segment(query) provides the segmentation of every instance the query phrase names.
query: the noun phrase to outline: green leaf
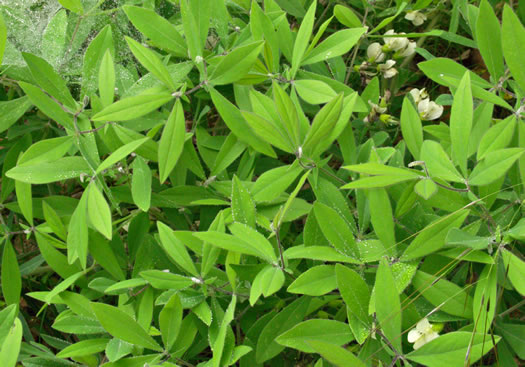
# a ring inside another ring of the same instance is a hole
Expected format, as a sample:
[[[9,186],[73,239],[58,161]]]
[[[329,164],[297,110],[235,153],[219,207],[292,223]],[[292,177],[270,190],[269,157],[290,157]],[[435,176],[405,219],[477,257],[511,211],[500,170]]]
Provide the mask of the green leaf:
[[[402,135],[407,145],[407,147],[415,160],[421,159],[420,158],[421,147],[423,143],[423,131],[420,116],[409,99],[406,96],[403,101],[400,122]]]
[[[324,341],[339,346],[346,344],[354,339],[351,331],[347,324],[339,321],[320,319],[312,319],[299,323],[289,330],[277,337],[276,342],[287,347],[296,349],[306,353],[314,353],[315,351],[309,344],[310,341]]]
[[[153,11],[147,8],[128,5],[124,5],[123,9],[129,19],[138,30],[147,37],[152,40],[155,45],[162,49],[170,51],[181,57],[187,57],[186,43],[175,26],[162,16],[158,15]]]
[[[473,320],[475,320],[475,332],[480,333],[487,333],[491,327],[495,315],[498,295],[497,278],[497,268],[491,264],[484,267],[477,282],[473,300]]]
[[[176,88],[176,87],[170,74],[166,66],[162,62],[155,52],[145,47],[133,39],[129,37],[125,37],[127,43],[131,51],[137,60],[160,81],[173,92]]]
[[[57,235],[61,240],[66,240],[67,236],[66,229],[62,221],[57,213],[46,201],[42,201],[42,206],[44,218],[47,224],[56,236]]]
[[[2,64],[7,38],[7,28],[5,24],[5,22],[2,15],[0,13],[0,65]]]
[[[111,30],[111,26],[109,23],[101,30],[95,38],[91,41],[84,54],[82,73],[82,95],[86,95],[90,96],[94,95],[97,89],[97,81],[98,73],[100,69],[100,65],[104,56],[108,50],[114,59],[115,54],[112,34]]]
[[[366,365],[358,358],[354,354],[343,348],[338,346],[331,343],[327,343],[322,341],[309,341],[308,344],[318,353],[325,359],[337,367],[365,367]]]
[[[10,329],[9,332],[1,346],[0,353],[0,359],[5,367],[16,367],[20,350],[23,332],[23,328],[20,319],[16,318],[13,325]]]
[[[284,134],[276,127],[274,123],[254,113],[246,111],[242,111],[242,116],[259,140],[263,140],[265,144],[269,143],[282,150],[289,153],[294,153],[294,145],[290,138]]]
[[[482,88],[490,88],[492,85],[481,77],[460,64],[449,58],[434,58],[434,59],[418,63],[418,66],[429,78],[439,84],[447,85],[447,86],[451,85],[457,87],[460,81],[464,76],[464,74],[468,71],[472,85]],[[454,80],[453,85],[448,80]]]
[[[18,205],[24,217],[31,226],[34,224],[33,219],[33,212],[32,193],[32,189],[31,184],[19,181],[15,181],[15,189],[17,200]]]
[[[462,288],[455,284],[443,278],[434,276],[421,271],[418,271],[412,280],[412,285],[431,303],[435,306],[439,306],[439,309],[452,315],[471,319],[473,314],[472,298],[468,289]]]
[[[179,295],[175,293],[170,298],[168,302],[164,306],[159,315],[159,325],[165,350],[171,351],[178,336],[180,331],[182,322],[183,310]]]
[[[516,120],[515,116],[509,116],[509,117],[491,127],[482,137],[477,151],[477,160],[479,161],[483,159],[487,154],[496,150],[506,148],[511,141],[514,134],[516,124]]]
[[[159,144],[158,154],[159,168],[159,177],[161,184],[165,181],[177,163],[182,153],[185,141],[186,129],[184,113],[180,99],[177,99],[172,111],[169,116],[163,131]]]
[[[168,93],[163,93],[161,94],[146,94],[129,97],[118,101],[106,107],[101,111],[95,114],[92,118],[93,121],[126,121],[141,117],[157,109],[174,98]]]
[[[449,230],[460,226],[469,214],[469,210],[463,209],[441,218],[440,218],[426,226],[415,238],[410,244],[401,257],[402,260],[410,260],[419,258],[439,250],[445,245],[445,240]]]
[[[87,209],[88,193],[86,189],[82,195],[81,199],[72,215],[68,226],[67,245],[67,259],[69,264],[74,264],[72,263],[79,258],[82,268],[86,268],[87,261],[88,241],[88,226],[86,225],[88,217],[87,216]]]
[[[88,189],[87,210],[89,219],[94,228],[111,241],[112,235],[112,227],[111,212],[108,204],[94,181],[92,181],[89,186]]]
[[[32,103],[28,96],[23,97],[19,98],[8,101],[4,101],[0,102],[0,115],[2,118],[0,121],[0,133],[1,133],[8,129],[20,119],[24,114],[28,110]]]
[[[193,280],[187,277],[180,275],[162,271],[160,270],[148,270],[146,271],[142,271],[139,275],[143,278],[155,288],[160,289],[165,289],[178,290],[187,288],[193,284]]]
[[[30,146],[19,159],[17,164],[20,166],[29,165],[35,165],[38,163],[55,161],[63,157],[70,149],[74,143],[74,138],[71,136],[63,136],[65,137],[60,137],[42,140],[39,141]]]
[[[46,27],[42,36],[42,46],[41,46],[43,58],[47,60],[53,67],[58,68],[63,61],[67,38],[68,16],[66,10],[62,9],[55,13],[55,14],[50,20]]]
[[[335,269],[338,289],[345,303],[351,312],[359,321],[359,322],[368,327],[371,325],[371,319],[368,313],[368,309],[370,298],[370,289],[364,280],[353,270],[345,266],[338,264],[337,263]]]
[[[56,297],[57,296],[62,292],[69,288],[70,287],[85,274],[84,271],[80,271],[70,276],[59,283],[49,292],[48,291],[43,301],[47,304],[51,304]]]
[[[106,107],[112,104],[114,99],[115,87],[115,70],[113,61],[110,50],[106,50],[102,59],[100,66],[98,77],[98,84],[100,97],[102,105]]]
[[[316,1],[314,1],[309,8],[301,23],[299,30],[296,37],[293,50],[292,59],[291,77],[294,78],[302,61],[308,46],[309,41],[312,34],[314,24],[316,7]]]
[[[512,10],[508,4],[505,4],[503,11],[502,30],[502,44],[503,52],[507,65],[511,72],[512,76],[521,88],[523,90],[525,90],[525,71],[522,65],[522,57],[521,53],[525,46],[525,29],[519,19]]]
[[[70,111],[75,112],[77,105],[70,92],[66,84],[66,83],[47,61],[39,57],[29,53],[22,53],[23,57],[32,73],[34,79],[40,86],[43,89],[57,100],[70,109]]]
[[[162,349],[152,337],[130,316],[119,308],[101,303],[93,303],[90,304],[98,320],[107,332],[113,336],[133,344],[157,351],[162,351]]]
[[[302,171],[301,167],[297,165],[286,165],[268,170],[258,177],[255,183],[252,187],[250,191],[255,202],[269,202],[279,197],[296,179]]]
[[[255,204],[250,194],[250,193],[235,174],[232,181],[231,207],[231,211],[233,222],[245,224],[255,229],[256,215],[256,211]]]
[[[280,290],[283,285],[285,280],[285,276],[283,271],[279,268],[272,265],[266,265],[255,277],[250,290],[250,305],[254,305],[261,294],[265,297],[268,297]]]
[[[336,32],[327,38],[325,40],[306,55],[300,65],[308,65],[326,60],[346,54],[359,40],[366,30],[365,28],[355,28],[351,29],[346,29]]]
[[[146,212],[150,209],[151,198],[152,174],[150,169],[148,165],[142,157],[138,156],[134,160],[132,166],[133,172],[132,176],[131,189],[133,201],[142,211]]]
[[[233,83],[241,79],[250,71],[263,47],[264,43],[260,41],[250,43],[235,49],[222,58],[214,69],[210,76],[209,82],[213,85],[224,85]]]
[[[296,107],[293,101],[290,97],[278,83],[274,81],[272,87],[274,95],[275,106],[280,117],[280,121],[274,121],[274,123],[281,124],[287,136],[288,140],[291,144],[292,152],[295,152],[300,143],[299,118]]]
[[[110,339],[104,338],[100,338],[94,339],[83,340],[76,343],[68,346],[60,351],[56,356],[60,358],[72,358],[85,356],[98,353],[104,351]]]
[[[176,237],[171,229],[160,221],[157,221],[158,232],[159,234],[161,245],[172,260],[190,274],[194,276],[198,276],[198,272],[195,267],[194,263],[187,250],[183,243]]]
[[[483,160],[477,164],[471,173],[468,180],[469,184],[476,186],[486,185],[491,183],[502,177],[521,156],[525,152],[525,148],[508,148],[506,149],[500,149],[486,154]]]
[[[509,279],[516,290],[523,296],[525,295],[525,287],[523,283],[523,278],[525,274],[525,262],[515,255],[509,251],[503,250],[501,253]]]
[[[304,296],[297,299],[288,305],[268,322],[264,327],[260,333],[257,341],[256,352],[256,359],[257,363],[262,363],[278,355],[285,347],[277,343],[275,339],[280,335],[291,328],[302,320],[306,314],[310,303],[310,298]]]
[[[452,105],[450,121],[450,129],[452,148],[452,157],[455,164],[459,166],[464,174],[467,174],[468,142],[472,128],[473,106],[472,94],[470,84],[470,74],[466,72],[461,80],[454,96],[454,100]]]
[[[402,353],[401,324],[401,305],[395,281],[389,264],[384,257],[381,261],[377,272],[375,284],[375,304],[376,314],[379,324],[385,336],[396,349],[400,353]]]
[[[431,140],[424,140],[421,150],[421,160],[425,162],[428,171],[431,177],[441,178],[442,179],[455,182],[464,183],[464,179],[451,162],[447,154],[439,143]]]
[[[385,249],[387,254],[394,256],[396,253],[396,244],[394,222],[391,204],[387,191],[383,188],[375,188],[367,191],[367,195],[372,225],[378,238],[380,239]]]
[[[235,307],[237,302],[237,297],[234,295],[231,300],[229,305],[220,324],[220,326],[214,341],[209,342],[213,352],[212,363],[212,367],[220,367],[222,358],[227,344],[226,340],[227,336],[227,332],[231,330],[229,326],[234,318]]]
[[[64,127],[70,130],[74,130],[73,120],[71,116],[62,109],[59,104],[52,100],[47,94],[43,92],[40,88],[30,84],[21,81],[17,83],[27,95],[32,103],[43,113]]]
[[[256,150],[271,157],[276,157],[275,153],[269,144],[261,140],[251,129],[247,129],[245,120],[239,109],[230,102],[218,92],[214,89],[210,87],[210,93],[214,105],[225,123],[232,132],[232,133],[236,135],[238,139],[245,142]]]
[[[76,156],[72,157],[66,157],[50,162],[45,162],[33,165],[17,166],[6,172],[6,176],[10,178],[24,182],[35,184],[44,184],[78,177],[83,174],[89,175],[91,171],[84,158]]]
[[[356,259],[360,259],[358,247],[355,241],[352,231],[347,223],[339,215],[335,210],[330,207],[319,202],[314,203],[314,213],[321,229],[324,235],[335,249],[342,254]]]
[[[82,15],[84,12],[81,0],[58,0],[59,3],[65,8],[72,11],[73,12]]]
[[[378,176],[373,176],[361,178],[356,180],[341,187],[343,189],[361,189],[365,188],[369,189],[376,188],[382,188],[397,184],[399,183],[416,179],[414,176],[410,175],[397,176],[387,175],[382,175]]]
[[[321,81],[315,80],[296,80],[293,84],[299,96],[305,101],[310,104],[323,104],[328,102],[332,100],[336,97],[337,93],[327,84]]]
[[[336,262],[359,264],[360,262],[353,258],[341,254],[331,247],[325,246],[308,246],[300,245],[288,248],[283,254],[286,259],[308,259],[321,261]]]
[[[411,170],[407,169],[390,166],[385,165],[371,162],[372,163],[366,163],[354,165],[345,166],[342,168],[355,172],[357,172],[362,174],[375,175],[404,176],[407,176],[413,178],[420,178],[421,174],[416,171]]]
[[[13,304],[18,305],[20,301],[22,282],[20,271],[16,254],[9,240],[5,240],[2,257],[1,279],[2,291],[5,302],[7,305]]]
[[[349,28],[356,28],[361,27],[362,23],[355,13],[351,8],[341,5],[337,4],[334,8],[334,14],[337,20],[342,24]]]
[[[313,296],[320,296],[330,292],[337,287],[335,272],[335,269],[333,265],[318,265],[310,268],[299,276],[296,280],[290,284],[287,290],[289,293],[302,294]]]
[[[414,187],[414,191],[424,199],[427,200],[435,194],[438,190],[438,186],[430,179],[425,178],[425,179],[420,180]]]
[[[341,94],[334,98],[321,109],[316,115],[308,132],[304,141],[303,148],[304,151],[309,153],[318,145],[323,141],[328,139],[332,132],[341,115],[343,99],[343,95]]]
[[[215,176],[220,173],[224,171],[229,166],[245,151],[247,147],[245,143],[238,140],[238,138],[232,133],[230,133],[222,145],[215,159],[211,172],[210,176]]]
[[[136,150],[143,144],[150,139],[148,137],[139,139],[126,144],[116,150],[109,156],[97,167],[96,174],[100,174],[103,171],[109,168],[121,160],[125,158],[130,154]]]
[[[473,364],[481,358],[485,354],[492,350],[495,344],[502,338],[496,335],[474,334],[467,332],[459,331],[445,334],[424,345],[420,348],[406,355],[406,357],[410,360],[429,367],[456,366],[463,365],[464,363]]]
[[[277,263],[277,257],[273,245],[261,234],[253,228],[243,224],[239,223],[234,223],[229,226],[230,230],[234,236],[244,242],[249,244],[255,250],[251,250],[259,254],[254,256],[262,257],[264,259],[269,260],[270,263]]]
[[[489,72],[494,80],[498,80],[504,73],[504,66],[500,23],[492,7],[489,2],[485,0],[480,3],[478,16],[475,27],[476,41],[480,52]]]

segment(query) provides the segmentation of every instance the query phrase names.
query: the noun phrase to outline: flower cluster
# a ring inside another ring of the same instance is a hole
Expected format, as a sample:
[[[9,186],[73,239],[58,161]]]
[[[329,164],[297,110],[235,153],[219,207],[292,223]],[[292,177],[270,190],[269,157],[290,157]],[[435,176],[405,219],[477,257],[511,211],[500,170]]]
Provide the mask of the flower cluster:
[[[405,19],[409,20],[414,24],[412,25],[418,26],[422,25],[426,20],[427,19],[426,15],[417,10],[413,11],[408,11],[405,16]]]
[[[419,348],[425,344],[439,337],[439,333],[434,330],[432,323],[431,325],[426,317],[417,323],[416,328],[410,330],[407,336],[408,342],[415,343],[413,347],[415,350]]]
[[[410,41],[405,37],[390,37],[396,34],[393,30],[389,30],[384,34],[388,37],[383,37],[384,45],[382,45],[378,42],[371,43],[367,49],[368,63],[382,63],[387,57],[387,53],[393,53],[392,57],[394,59],[387,59],[384,63],[378,65],[378,70],[386,79],[394,77],[399,72],[393,67],[396,63],[395,59],[406,57],[411,55],[415,52],[416,42]],[[399,33],[400,36],[406,33]]]
[[[430,100],[429,96],[425,89],[426,88],[420,89],[414,88],[409,92],[414,100],[414,101],[417,106],[418,112],[422,120],[433,120],[438,119],[442,115],[444,108],[440,105]]]

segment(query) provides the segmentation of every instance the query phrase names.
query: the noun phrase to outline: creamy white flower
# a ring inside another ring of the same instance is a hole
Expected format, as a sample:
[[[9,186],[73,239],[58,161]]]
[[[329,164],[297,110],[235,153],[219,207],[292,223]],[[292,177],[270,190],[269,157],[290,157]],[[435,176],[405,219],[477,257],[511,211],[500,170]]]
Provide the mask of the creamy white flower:
[[[396,61],[389,59],[391,60],[388,60],[383,64],[378,65],[378,68],[381,73],[383,73],[384,78],[388,79],[394,77],[398,73],[397,69],[394,68]]]
[[[426,15],[422,13],[417,10],[413,11],[408,11],[406,15],[405,14],[405,19],[410,20],[415,26],[419,26],[423,24],[426,20],[427,19]]]
[[[427,93],[425,88],[422,88],[421,90],[417,88],[413,88],[409,93],[411,94],[413,98],[416,105],[422,100],[426,98],[428,98],[428,93]]]
[[[203,57],[198,55],[198,56],[195,57],[195,63],[198,64],[202,62],[203,62]]]
[[[412,42],[408,42],[408,43],[404,49],[399,50],[395,53],[395,57],[407,57],[415,53],[416,43],[411,41]]]
[[[409,343],[414,343],[413,347],[415,350],[419,348],[425,344],[439,337],[439,334],[435,331],[433,329],[427,318],[425,318],[418,322],[415,328],[409,331],[407,338]]]
[[[378,42],[374,42],[368,46],[367,53],[367,57],[368,55],[369,62],[381,62],[385,59],[385,55],[382,50],[382,46]]]
[[[409,40],[405,37],[386,37],[382,39],[384,40],[385,45],[383,48],[384,51],[397,51],[403,49],[407,47]],[[396,34],[393,30],[389,30],[383,35],[387,35],[387,36]],[[406,33],[398,33],[402,35]]]
[[[418,103],[417,108],[418,106],[418,111],[420,115],[423,120],[434,120],[439,118],[442,114],[444,109],[443,106],[439,105],[428,98],[425,98]]]

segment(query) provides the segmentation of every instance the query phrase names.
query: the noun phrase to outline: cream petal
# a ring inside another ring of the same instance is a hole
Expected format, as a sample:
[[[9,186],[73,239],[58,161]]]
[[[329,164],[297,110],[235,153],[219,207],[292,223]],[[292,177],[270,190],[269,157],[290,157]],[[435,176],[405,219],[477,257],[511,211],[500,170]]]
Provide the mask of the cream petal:
[[[431,329],[431,325],[428,320],[427,318],[422,318],[424,319],[420,320],[416,326],[416,328],[421,334],[428,332],[429,329]]]
[[[409,343],[413,343],[420,339],[422,335],[417,329],[413,329],[411,330],[410,330],[407,336],[407,339]]]

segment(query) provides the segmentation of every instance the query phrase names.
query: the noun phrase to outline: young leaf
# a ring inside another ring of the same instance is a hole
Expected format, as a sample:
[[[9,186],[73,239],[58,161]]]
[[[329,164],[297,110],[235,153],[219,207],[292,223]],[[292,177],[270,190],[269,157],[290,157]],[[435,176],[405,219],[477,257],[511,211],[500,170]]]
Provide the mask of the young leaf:
[[[210,76],[210,83],[213,85],[224,85],[233,83],[241,79],[250,71],[262,49],[264,42],[258,41],[237,48],[232,51],[222,58],[221,60],[215,68]]]
[[[504,66],[500,23],[492,7],[489,2],[485,0],[480,2],[479,11],[475,27],[476,31],[475,33],[477,45],[489,72],[494,80],[498,80],[504,73]]]
[[[342,109],[343,95],[341,94],[334,98],[319,111],[315,117],[304,141],[303,148],[304,152],[309,152],[314,149],[321,142],[330,136],[341,114]]]
[[[273,263],[277,262],[277,257],[273,245],[261,234],[252,227],[239,223],[234,223],[229,226],[231,233],[236,237],[248,243],[254,247],[258,249],[259,253],[264,254],[267,259],[271,259],[272,264]]]
[[[439,143],[431,140],[424,140],[421,150],[421,160],[425,162],[428,171],[430,176],[439,178],[450,181],[463,183],[465,181],[450,160],[447,154]]]
[[[131,190],[133,201],[142,211],[146,212],[149,210],[151,201],[151,194],[152,176],[151,171],[148,165],[142,157],[138,156],[134,160],[132,166],[133,170],[131,186]]]
[[[182,320],[183,310],[179,295],[175,293],[170,298],[168,302],[164,306],[159,315],[159,325],[165,350],[171,351],[178,336],[181,328]]]
[[[111,240],[112,236],[112,230],[111,211],[104,197],[93,180],[88,187],[87,211],[91,224],[103,235],[108,239]]]
[[[438,190],[438,186],[430,179],[425,178],[416,183],[414,187],[414,191],[424,199],[427,200],[433,196]]]
[[[269,143],[286,152],[292,153],[294,152],[293,143],[287,135],[282,134],[280,130],[276,127],[274,123],[254,113],[246,111],[242,111],[242,116],[251,129],[256,134],[257,138],[265,141],[265,144]]]
[[[351,29],[347,29],[336,32],[327,38],[319,45],[306,55],[300,65],[309,65],[330,59],[339,56],[343,55],[349,51],[359,40],[366,30],[365,28],[355,28]]]
[[[250,305],[254,305],[261,294],[265,297],[268,297],[276,292],[280,290],[283,285],[285,280],[285,276],[283,271],[279,268],[272,265],[267,265],[258,273],[253,282],[250,291]]]
[[[72,344],[61,350],[56,356],[60,358],[72,358],[86,356],[104,351],[110,339],[106,338],[99,338],[93,339],[83,340],[74,344]]]
[[[268,202],[277,198],[291,185],[302,171],[301,167],[297,165],[286,165],[269,170],[260,175],[250,191],[253,197],[256,202]]]
[[[514,134],[516,124],[516,120],[515,116],[509,116],[509,117],[491,127],[486,132],[480,140],[476,160],[480,161],[489,153],[496,150],[506,148],[511,141]]]
[[[84,158],[76,156],[72,157],[66,157],[50,162],[45,162],[32,165],[17,166],[6,172],[6,176],[10,178],[24,182],[35,184],[44,184],[78,177],[83,174],[87,175],[91,173],[91,170]]]
[[[116,307],[101,303],[91,303],[91,307],[97,318],[100,323],[108,333],[117,338],[124,340],[124,341],[157,351],[162,351],[162,349],[154,339],[130,316],[127,313]]]
[[[90,96],[96,93],[97,87],[97,78],[100,67],[101,61],[108,50],[113,57],[115,55],[112,32],[111,31],[111,26],[109,23],[101,30],[95,38],[91,41],[84,54],[82,73],[82,95],[86,95]]]
[[[256,359],[257,363],[262,363],[278,355],[285,347],[277,343],[275,339],[284,332],[288,330],[301,321],[306,314],[310,303],[310,298],[302,296],[288,305],[268,322],[261,331],[257,340],[256,353]]]
[[[176,87],[170,74],[166,66],[162,62],[155,52],[145,47],[133,39],[129,37],[125,37],[127,43],[129,47],[133,54],[142,65],[149,71],[160,81],[166,85],[171,91],[175,91]]]
[[[323,104],[328,102],[334,99],[337,95],[335,91],[327,84],[321,81],[315,80],[296,80],[293,84],[299,96],[305,101],[310,104]]]
[[[349,28],[359,28],[362,24],[361,20],[357,16],[351,8],[341,5],[337,4],[334,8],[334,15],[339,22]]]
[[[162,184],[165,181],[177,163],[182,153],[185,141],[186,129],[184,113],[180,99],[177,99],[172,111],[169,116],[164,128],[159,144],[158,154],[159,168],[159,179]]]
[[[160,48],[170,51],[181,57],[187,57],[186,43],[175,26],[163,17],[158,15],[152,10],[142,7],[128,5],[124,5],[123,9],[127,16],[133,24],[140,32],[153,41],[154,44]]]
[[[450,121],[450,130],[452,146],[452,157],[455,164],[459,166],[462,171],[466,176],[467,172],[468,142],[472,127],[473,109],[473,103],[470,82],[470,74],[466,72],[461,80],[454,96],[454,101],[452,105]]]
[[[375,303],[376,315],[382,332],[389,341],[396,349],[398,353],[402,353],[401,326],[401,304],[396,286],[389,263],[383,258],[381,261],[377,272],[375,284]]]
[[[523,148],[509,148],[505,149],[500,149],[486,154],[483,160],[477,164],[471,173],[468,181],[470,185],[478,186],[490,184],[503,176],[522,155],[525,151]]]
[[[514,79],[523,90],[525,90],[525,70],[522,66],[522,57],[521,53],[525,46],[525,29],[521,22],[508,4],[505,4],[503,11],[502,32],[502,45],[504,57]]]
[[[56,211],[44,200],[42,203],[42,207],[44,218],[47,224],[56,236],[57,235],[61,240],[66,240],[67,236],[66,229],[62,221]]]
[[[452,228],[459,227],[463,222],[470,212],[466,209],[462,209],[442,218],[440,218],[426,226],[415,238],[410,244],[401,257],[402,260],[410,260],[425,256],[442,248],[445,244],[445,240],[449,230]]]
[[[150,139],[146,137],[145,138],[139,139],[126,144],[115,151],[109,156],[97,167],[96,174],[98,174],[114,165],[116,163],[125,158],[130,154],[136,150],[143,144]]]
[[[296,37],[293,50],[291,76],[294,77],[297,72],[300,65],[303,60],[304,55],[307,49],[310,38],[312,34],[314,23],[316,7],[317,2],[314,0],[309,8],[302,22]]]
[[[323,341],[314,340],[307,342],[311,347],[325,359],[336,366],[341,367],[364,367],[367,365],[352,353],[345,349],[332,343],[327,343]]]
[[[271,157],[276,157],[275,153],[269,144],[261,140],[251,129],[247,129],[245,120],[239,109],[230,102],[218,92],[214,89],[210,87],[210,94],[214,105],[225,123],[228,127],[240,140],[245,142],[256,150]]]
[[[7,305],[13,304],[18,305],[20,301],[22,282],[20,271],[16,254],[9,240],[5,240],[4,245],[2,258],[1,279],[2,291],[5,302]]]
[[[314,213],[324,235],[329,240],[331,244],[336,250],[345,255],[356,259],[360,259],[359,251],[352,232],[349,226],[339,215],[335,210],[317,201],[314,205]]]
[[[87,205],[88,191],[86,190],[82,195],[81,199],[78,203],[76,208],[71,217],[68,228],[67,243],[67,259],[69,264],[72,264],[78,258],[82,267],[85,270],[87,262],[88,240],[88,226],[86,225],[87,221]]]
[[[294,153],[299,146],[300,137],[299,128],[299,118],[295,104],[288,94],[281,88],[277,82],[273,82],[272,88],[274,93],[274,99],[277,110],[280,117],[280,121],[273,122],[282,125],[289,141],[291,142]]]
[[[0,359],[4,367],[16,367],[21,345],[23,332],[23,328],[20,319],[16,318],[13,325],[11,327],[0,348]]]
[[[418,113],[409,99],[406,96],[403,101],[400,122],[402,134],[405,141],[410,152],[414,158],[416,160],[420,159],[420,153],[423,142],[423,132],[421,120]]]
[[[232,181],[232,192],[231,196],[232,204],[231,206],[232,218],[234,222],[239,223],[245,224],[255,229],[256,215],[256,211],[255,204],[250,194],[250,193],[235,174]]]
[[[95,114],[92,118],[93,121],[125,121],[134,119],[145,115],[157,109],[169,101],[173,98],[170,93],[164,93],[160,94],[146,94],[129,97],[118,101],[106,107],[101,111]]]
[[[103,57],[100,65],[98,82],[100,98],[103,106],[106,107],[112,104],[114,99],[115,87],[115,72],[113,60],[110,51],[106,50]]]
[[[313,296],[320,296],[332,291],[337,287],[334,265],[319,265],[319,266],[315,266],[302,273],[287,289],[288,293],[303,294]]]
[[[187,250],[183,243],[176,237],[171,229],[160,221],[157,221],[157,225],[159,233],[161,244],[164,249],[173,261],[189,273],[194,276],[198,276],[198,272],[195,267],[194,263]]]
[[[296,349],[306,353],[314,353],[315,351],[309,344],[310,341],[324,341],[338,346],[346,344],[354,339],[351,331],[347,324],[336,320],[315,319],[311,319],[300,323],[277,337],[276,342],[287,347]]]

